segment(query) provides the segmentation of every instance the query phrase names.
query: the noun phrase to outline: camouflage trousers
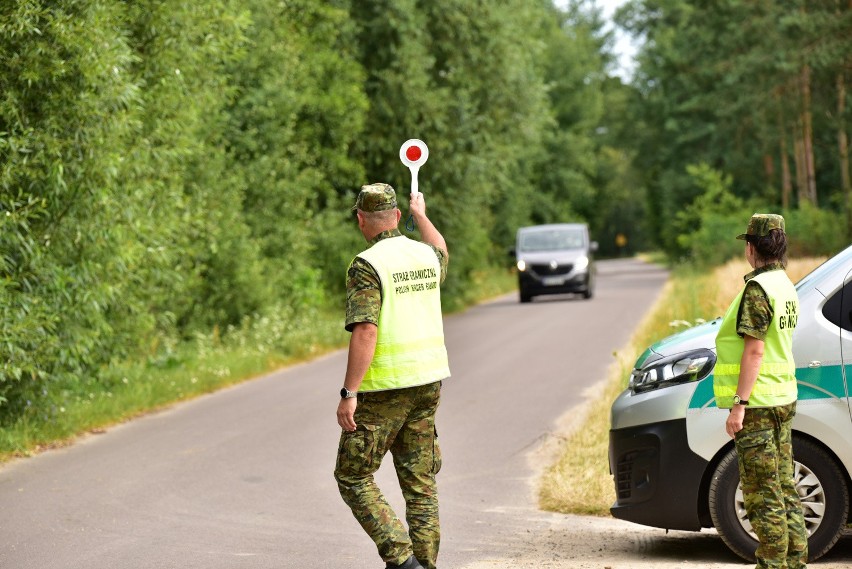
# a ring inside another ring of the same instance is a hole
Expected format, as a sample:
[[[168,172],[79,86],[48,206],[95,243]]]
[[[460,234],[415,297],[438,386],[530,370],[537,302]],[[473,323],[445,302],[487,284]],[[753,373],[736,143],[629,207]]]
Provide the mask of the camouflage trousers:
[[[788,569],[805,568],[808,554],[807,535],[800,499],[795,487],[791,432],[791,424],[796,411],[796,402],[787,405],[763,408],[746,408],[743,429],[736,434],[735,442],[745,506],[750,523],[759,540],[759,545],[756,551],[757,568]]]
[[[441,381],[421,386],[378,392],[359,393],[355,415],[356,431],[350,432],[342,431],[334,474],[341,495],[366,533],[371,537],[384,561],[400,564],[413,554],[426,569],[435,569],[440,540],[437,491],[435,477],[442,465],[435,424],[435,415],[440,399]],[[395,469],[405,503],[408,531],[392,509],[374,481],[374,475],[388,451],[392,456]]]

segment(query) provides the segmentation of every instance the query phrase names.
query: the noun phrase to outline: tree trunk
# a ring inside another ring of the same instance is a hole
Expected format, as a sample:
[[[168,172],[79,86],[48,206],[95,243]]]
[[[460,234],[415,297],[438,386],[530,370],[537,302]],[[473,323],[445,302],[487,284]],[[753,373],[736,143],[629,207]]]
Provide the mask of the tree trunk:
[[[763,161],[764,171],[766,179],[766,183],[768,187],[775,187],[775,165],[774,158],[772,154],[768,152],[764,154]]]
[[[803,129],[801,118],[796,123],[794,138],[794,157],[796,173],[797,201],[799,205],[807,201],[807,175],[805,167],[805,147],[802,135]]]
[[[789,157],[787,141],[787,133],[781,101],[780,93],[776,92],[776,98],[778,113],[778,125],[780,136],[780,151],[781,173],[781,204],[783,210],[787,210],[790,206],[790,199],[792,192],[792,182],[789,161]]]
[[[815,205],[817,205],[817,193],[815,177],[813,146],[813,133],[811,103],[811,90],[810,86],[811,72],[809,64],[805,64],[802,70],[800,80],[802,108],[801,121],[802,126],[803,162],[802,166],[805,170],[805,182],[804,195],[805,199]]]

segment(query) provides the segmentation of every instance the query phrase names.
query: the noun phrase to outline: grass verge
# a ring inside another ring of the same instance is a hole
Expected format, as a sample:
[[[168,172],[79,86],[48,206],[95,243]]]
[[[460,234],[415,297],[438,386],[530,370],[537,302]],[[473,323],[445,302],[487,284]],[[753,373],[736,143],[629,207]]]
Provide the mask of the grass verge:
[[[293,315],[284,310],[273,318],[265,317],[246,322],[244,326],[221,334],[217,330],[177,345],[162,347],[151,357],[138,361],[123,362],[98,370],[95,376],[51,383],[41,398],[13,423],[0,430],[0,464],[14,457],[27,456],[45,449],[65,446],[82,434],[103,432],[106,427],[132,418],[263,374],[284,366],[306,360],[344,345],[346,339],[339,315],[313,310],[309,314]]]
[[[542,509],[558,512],[588,515],[607,516],[615,494],[608,463],[609,413],[612,402],[625,387],[636,358],[652,343],[684,328],[722,315],[743,284],[742,276],[751,271],[746,262],[736,260],[706,272],[684,267],[675,270],[655,303],[650,309],[627,345],[614,354],[616,359],[603,383],[603,394],[588,404],[580,419],[571,425],[583,424],[582,430],[574,428],[562,436],[558,457],[553,464],[546,468],[539,481],[538,492],[539,504]],[[786,270],[794,283],[821,263],[823,258],[792,259]],[[595,385],[596,393],[601,393],[601,385]]]

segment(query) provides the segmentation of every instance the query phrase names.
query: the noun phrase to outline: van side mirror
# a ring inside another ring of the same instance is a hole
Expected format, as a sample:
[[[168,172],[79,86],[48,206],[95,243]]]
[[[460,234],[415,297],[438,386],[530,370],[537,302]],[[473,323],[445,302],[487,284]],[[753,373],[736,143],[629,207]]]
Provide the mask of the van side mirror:
[[[507,252],[510,257],[516,257],[516,251],[515,247],[511,247],[507,249]]]
[[[597,252],[599,246],[597,241],[591,241],[590,244],[590,251],[593,252]]]

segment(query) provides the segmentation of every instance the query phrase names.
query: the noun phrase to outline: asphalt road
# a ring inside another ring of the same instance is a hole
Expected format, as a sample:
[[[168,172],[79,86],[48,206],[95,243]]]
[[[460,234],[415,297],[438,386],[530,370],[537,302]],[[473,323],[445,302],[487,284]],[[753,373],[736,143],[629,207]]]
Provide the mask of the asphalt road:
[[[344,350],[110,429],[106,434],[89,436],[72,446],[6,465],[0,470],[0,569],[64,569],[181,568],[226,569],[383,567],[375,550],[340,499],[332,475],[339,430],[334,415],[345,366]],[[572,520],[535,509],[531,483],[535,470],[529,455],[555,431],[559,422],[577,411],[613,362],[613,352],[623,346],[660,291],[667,275],[661,269],[632,259],[600,262],[596,296],[588,301],[573,296],[543,297],[521,306],[514,293],[445,319],[445,331],[453,376],[444,383],[438,426],[445,467],[439,476],[443,537],[440,566],[458,568],[521,549],[538,535]],[[379,472],[379,482],[403,513],[389,459]]]

